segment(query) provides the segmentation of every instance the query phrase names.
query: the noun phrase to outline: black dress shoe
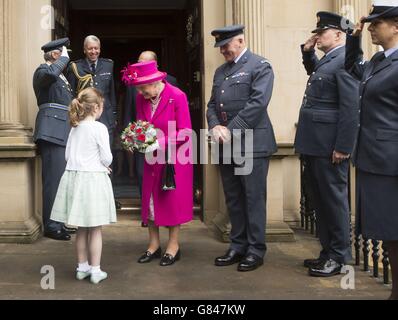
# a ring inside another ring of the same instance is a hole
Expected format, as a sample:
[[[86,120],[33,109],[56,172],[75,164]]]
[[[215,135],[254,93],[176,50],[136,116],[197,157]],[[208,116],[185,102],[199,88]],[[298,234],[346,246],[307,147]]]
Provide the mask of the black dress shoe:
[[[240,262],[244,257],[245,256],[239,253],[234,250],[231,249],[227,251],[227,253],[223,256],[219,257],[215,259],[215,265],[220,267],[229,266]]]
[[[154,259],[160,259],[161,257],[161,248],[159,248],[156,252],[152,253],[148,251],[147,251],[139,258],[138,263],[143,264],[151,262]]]
[[[249,254],[242,260],[238,266],[238,271],[241,272],[247,272],[256,270],[256,269],[264,264],[264,262],[263,258],[261,258],[253,254]]]
[[[319,259],[310,259],[304,260],[304,267],[309,268],[317,268],[319,266],[324,264],[326,260],[318,258]]]
[[[74,228],[68,227],[64,225],[62,229],[64,229],[62,230],[69,234],[76,234],[77,230],[77,228]]]
[[[51,239],[55,240],[64,241],[69,241],[71,240],[71,236],[65,231],[61,229],[60,230],[54,231],[48,231],[44,232],[44,236]]]
[[[160,266],[166,267],[164,266],[170,266],[174,264],[175,262],[180,260],[181,258],[181,252],[179,249],[177,253],[174,257],[170,254],[166,253],[162,258],[160,262]]]
[[[341,274],[341,272],[343,265],[337,262],[332,259],[331,259],[327,261],[326,261],[321,265],[317,266],[319,267],[311,268],[309,270],[309,275],[313,277],[330,277]]]

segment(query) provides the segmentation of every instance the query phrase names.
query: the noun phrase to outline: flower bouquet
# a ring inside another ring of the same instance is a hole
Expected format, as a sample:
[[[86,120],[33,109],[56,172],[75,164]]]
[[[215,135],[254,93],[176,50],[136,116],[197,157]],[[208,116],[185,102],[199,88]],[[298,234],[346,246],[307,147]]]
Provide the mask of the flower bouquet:
[[[153,125],[145,121],[140,120],[131,124],[122,132],[121,137],[121,143],[123,148],[128,151],[132,151],[137,150],[138,152],[145,153],[153,152],[159,148],[159,143],[157,139],[157,132]]]

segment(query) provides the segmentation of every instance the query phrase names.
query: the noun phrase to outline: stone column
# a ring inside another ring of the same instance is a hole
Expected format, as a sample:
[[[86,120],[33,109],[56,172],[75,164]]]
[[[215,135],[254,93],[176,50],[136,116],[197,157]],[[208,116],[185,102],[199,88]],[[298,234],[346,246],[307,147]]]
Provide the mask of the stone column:
[[[0,136],[4,144],[4,137],[14,136],[14,138],[26,135],[24,128],[19,121],[20,117],[20,111],[18,103],[17,79],[16,66],[17,60],[12,58],[12,56],[15,52],[14,48],[15,40],[12,36],[15,32],[15,25],[12,20],[15,9],[16,2],[9,0],[2,0],[0,3],[0,16],[2,29],[0,32],[0,52],[2,53],[0,56]]]
[[[284,220],[284,180],[283,159],[291,154],[292,149],[290,151],[280,147],[280,151],[271,159],[270,168],[268,179],[267,210],[267,241],[294,241],[294,234],[288,225]],[[236,24],[242,24],[246,26],[245,33],[248,48],[253,52],[263,57],[267,57],[267,35],[266,16],[267,2],[263,0],[233,0],[233,22]]]
[[[245,33],[246,39],[248,46],[251,50],[257,54],[262,56],[266,56],[266,31],[265,18],[266,16],[265,11],[266,5],[266,1],[262,0],[233,0],[233,15],[234,23],[239,24],[244,24],[246,27]]]
[[[334,0],[334,4],[335,12],[345,17],[349,18],[352,22],[357,23],[362,16],[367,16],[370,11],[372,4],[372,0]],[[365,55],[365,59],[370,59],[379,49],[378,47],[372,44],[369,33],[365,28],[363,35],[363,40],[362,45]]]
[[[36,155],[35,146],[32,142],[32,129],[25,127],[21,122],[21,114],[20,93],[24,91],[25,79],[19,72],[19,64],[23,58],[20,50],[19,41],[21,37],[20,23],[26,18],[20,10],[26,5],[25,0],[0,0],[0,111],[0,201],[2,205],[0,211],[0,242],[32,242],[39,236],[41,223],[35,214],[35,163],[34,159]]]

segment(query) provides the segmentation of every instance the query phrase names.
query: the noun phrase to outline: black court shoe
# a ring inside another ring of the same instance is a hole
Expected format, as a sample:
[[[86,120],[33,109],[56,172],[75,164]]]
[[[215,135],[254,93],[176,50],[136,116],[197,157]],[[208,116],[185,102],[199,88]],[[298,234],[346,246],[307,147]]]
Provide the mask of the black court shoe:
[[[160,259],[161,257],[161,249],[159,246],[159,248],[156,252],[152,253],[148,251],[147,251],[139,258],[138,263],[142,264],[149,263],[154,259]]]
[[[165,267],[165,266],[169,266],[173,265],[173,264],[181,259],[181,252],[179,249],[177,253],[174,257],[170,254],[166,253],[162,258],[160,262],[160,266]]]

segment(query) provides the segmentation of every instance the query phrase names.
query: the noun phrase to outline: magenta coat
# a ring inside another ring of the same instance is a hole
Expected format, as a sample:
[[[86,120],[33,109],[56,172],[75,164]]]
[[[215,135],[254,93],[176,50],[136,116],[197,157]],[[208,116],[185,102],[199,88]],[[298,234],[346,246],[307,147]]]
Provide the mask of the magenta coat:
[[[188,103],[186,95],[182,91],[166,82],[166,86],[161,95],[161,101],[152,119],[151,114],[151,109],[150,102],[141,95],[137,94],[137,120],[143,120],[152,123],[156,129],[160,129],[165,135],[158,135],[161,149],[152,154],[156,157],[162,157],[164,160],[164,152],[169,143],[172,155],[171,159],[179,158],[173,161],[175,164],[176,178],[176,190],[170,191],[163,191],[161,187],[162,174],[166,164],[149,164],[146,158],[144,168],[142,192],[142,218],[144,223],[148,223],[150,197],[152,193],[154,200],[155,225],[168,227],[181,225],[193,220],[193,169],[192,128]],[[168,130],[169,122],[174,120],[176,130]],[[175,156],[181,153],[184,155],[183,159]]]

